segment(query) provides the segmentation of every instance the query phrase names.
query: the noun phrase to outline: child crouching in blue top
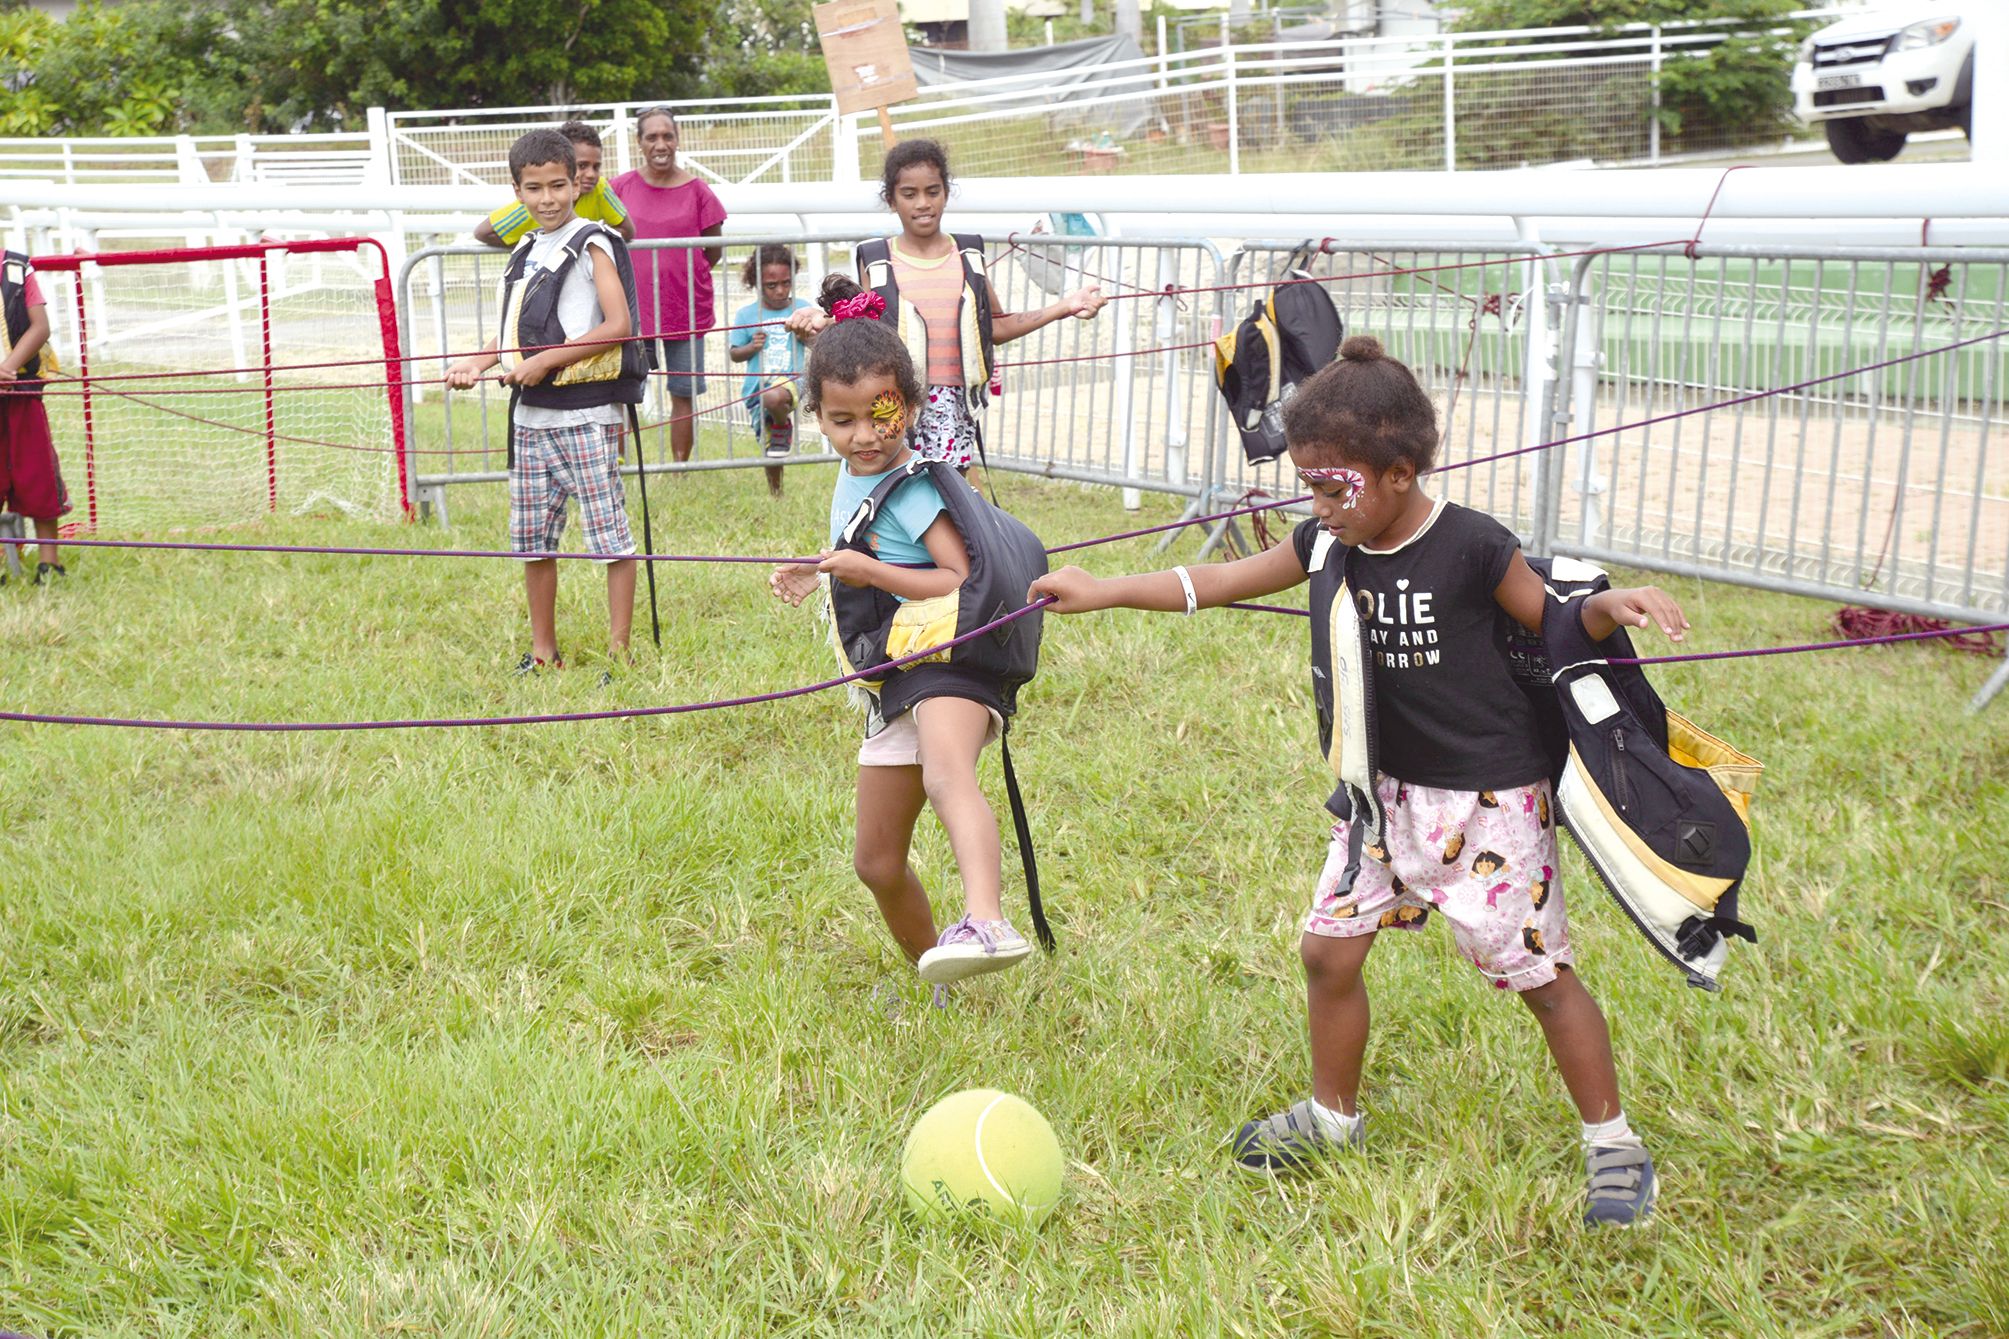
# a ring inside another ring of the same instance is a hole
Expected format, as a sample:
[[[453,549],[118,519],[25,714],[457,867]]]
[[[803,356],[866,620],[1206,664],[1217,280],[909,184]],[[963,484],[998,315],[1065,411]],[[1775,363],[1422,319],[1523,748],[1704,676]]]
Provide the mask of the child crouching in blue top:
[[[751,364],[741,386],[744,401],[764,454],[775,459],[791,454],[794,443],[794,417],[799,395],[797,381],[803,368],[804,348],[797,336],[777,323],[809,305],[794,295],[795,257],[786,245],[761,245],[750,255],[740,275],[745,288],[758,290],[759,298],[735,311],[728,355],[732,362]],[[771,498],[781,497],[783,469],[775,465],[764,468]]]
[[[1378,340],[1357,335],[1342,346],[1340,359],[1304,382],[1283,413],[1290,456],[1311,493],[1314,516],[1297,527],[1292,542],[1238,562],[1099,580],[1072,566],[1032,583],[1062,613],[1117,607],[1188,612],[1266,596],[1311,581],[1314,692],[1325,750],[1336,771],[1357,776],[1364,747],[1373,794],[1355,794],[1333,833],[1302,936],[1311,1047],[1312,1096],[1238,1131],[1233,1148],[1240,1167],[1258,1173],[1298,1172],[1366,1137],[1357,1101],[1370,1018],[1363,969],[1379,930],[1420,930],[1435,912],[1449,924],[1459,953],[1496,987],[1516,993],[1536,1018],[1581,1118],[1588,1179],[1587,1223],[1632,1224],[1651,1210],[1653,1165],[1622,1111],[1612,1046],[1602,1012],[1576,975],[1560,884],[1549,766],[1532,704],[1511,676],[1507,647],[1508,620],[1538,632],[1547,604],[1543,581],[1522,556],[1513,533],[1490,516],[1427,495],[1420,485],[1439,444],[1434,407],[1407,367],[1385,356]],[[1688,623],[1658,588],[1604,589],[1580,605],[1585,632],[1599,641],[1618,628],[1656,625],[1676,641]]]
[[[871,709],[859,759],[854,870],[872,892],[893,938],[926,981],[938,987],[1015,964],[1031,951],[1028,942],[1005,920],[1001,908],[1001,849],[997,820],[976,778],[977,758],[1004,731],[1003,715],[986,703],[947,691],[926,697],[887,722]],[[841,274],[826,279],[819,300],[835,321],[816,336],[803,380],[805,404],[842,460],[830,510],[829,548],[818,563],[777,566],[769,581],[775,596],[797,606],[827,579],[853,588],[874,586],[904,603],[956,592],[970,574],[969,552],[932,479],[923,474],[897,488],[867,528],[869,554],[838,545],[844,530],[888,472],[904,468],[914,457],[909,438],[926,394],[911,358],[898,336],[867,309],[873,299]],[[908,858],[915,825],[924,804],[932,807],[949,837],[964,889],[965,915],[938,936],[929,899]]]

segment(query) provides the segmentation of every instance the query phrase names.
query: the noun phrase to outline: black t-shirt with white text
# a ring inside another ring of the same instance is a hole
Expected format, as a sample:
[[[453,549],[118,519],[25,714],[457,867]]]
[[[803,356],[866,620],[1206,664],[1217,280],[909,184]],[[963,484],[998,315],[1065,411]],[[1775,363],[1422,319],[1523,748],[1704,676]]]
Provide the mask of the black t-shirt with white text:
[[[1533,783],[1549,773],[1533,707],[1511,675],[1507,651],[1508,616],[1494,596],[1520,546],[1513,532],[1485,513],[1440,500],[1421,530],[1404,544],[1384,552],[1357,546],[1347,558],[1347,576],[1371,642],[1378,764],[1384,773],[1414,784],[1457,790],[1503,789]],[[1292,539],[1300,563],[1309,570],[1322,528],[1314,518],[1297,526]],[[1340,562],[1347,550],[1335,544],[1325,561]]]

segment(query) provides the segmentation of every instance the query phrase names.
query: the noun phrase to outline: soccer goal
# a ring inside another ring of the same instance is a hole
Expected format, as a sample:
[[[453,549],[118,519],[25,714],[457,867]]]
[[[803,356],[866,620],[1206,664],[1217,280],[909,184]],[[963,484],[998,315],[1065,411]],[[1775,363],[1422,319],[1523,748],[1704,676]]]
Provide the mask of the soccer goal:
[[[406,508],[406,437],[396,316],[386,253],[373,238],[330,238],[231,246],[35,257],[58,365],[43,394],[80,529],[141,531],[230,525],[277,513],[396,517]]]

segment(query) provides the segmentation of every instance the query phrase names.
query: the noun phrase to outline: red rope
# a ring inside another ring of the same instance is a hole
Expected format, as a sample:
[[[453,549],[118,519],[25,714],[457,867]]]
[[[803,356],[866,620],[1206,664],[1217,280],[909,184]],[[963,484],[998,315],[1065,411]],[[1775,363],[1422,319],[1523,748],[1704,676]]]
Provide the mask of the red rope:
[[[1843,637],[1852,640],[1929,634],[1943,639],[1949,649],[1977,655],[1995,656],[2001,653],[1996,632],[1984,629],[1955,629],[1949,621],[1944,619],[1857,606],[1844,606],[1836,611],[1833,621],[1835,629]]]
[[[1724,169],[1696,226],[1694,234],[1684,245],[1684,255],[1691,261],[1697,259],[1702,230],[1711,216],[1729,175],[1739,170],[1744,170],[1752,165],[1740,164]]]

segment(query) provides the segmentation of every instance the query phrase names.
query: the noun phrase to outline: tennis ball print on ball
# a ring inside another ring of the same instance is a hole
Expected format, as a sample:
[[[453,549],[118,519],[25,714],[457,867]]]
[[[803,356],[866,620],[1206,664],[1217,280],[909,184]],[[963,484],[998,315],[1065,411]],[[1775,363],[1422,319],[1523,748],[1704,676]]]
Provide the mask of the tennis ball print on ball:
[[[924,1221],[944,1222],[966,1217],[1039,1225],[1059,1202],[1065,1162],[1051,1127],[1036,1109],[1017,1097],[987,1088],[953,1093],[930,1108],[913,1126],[902,1155],[901,1178],[909,1208]]]

